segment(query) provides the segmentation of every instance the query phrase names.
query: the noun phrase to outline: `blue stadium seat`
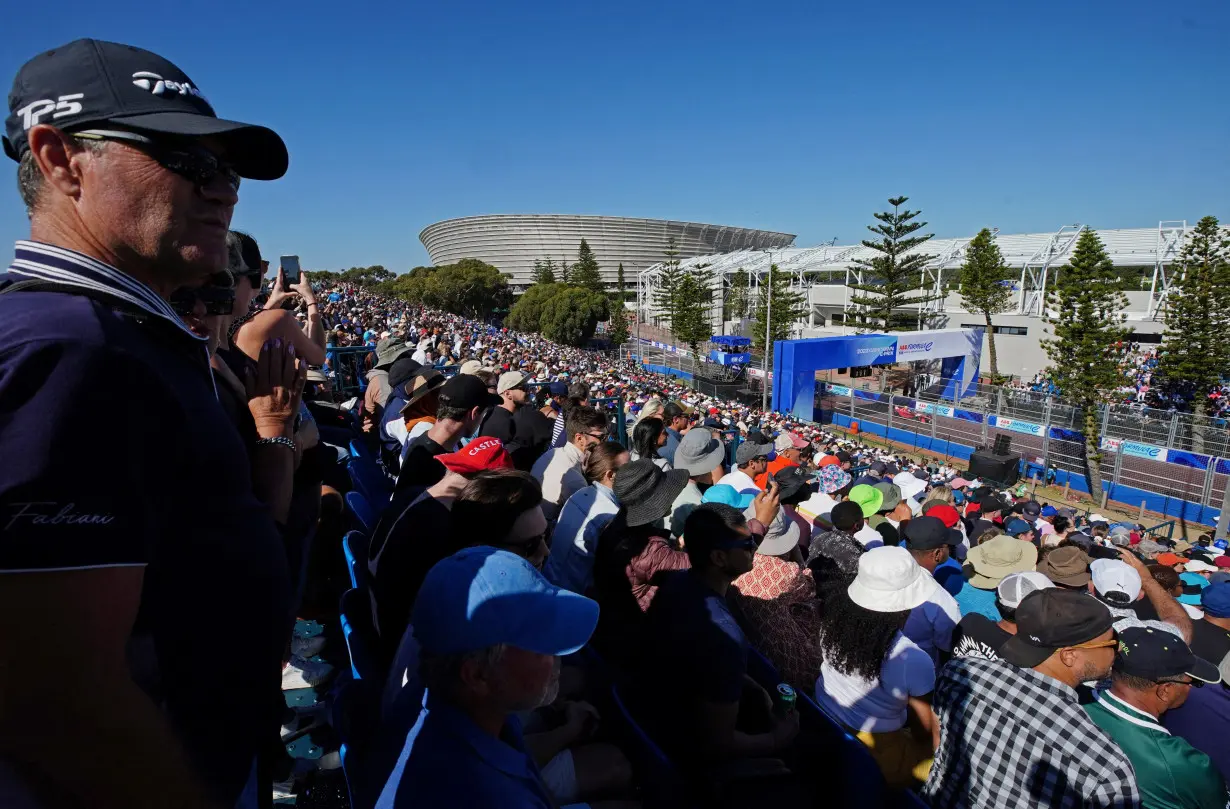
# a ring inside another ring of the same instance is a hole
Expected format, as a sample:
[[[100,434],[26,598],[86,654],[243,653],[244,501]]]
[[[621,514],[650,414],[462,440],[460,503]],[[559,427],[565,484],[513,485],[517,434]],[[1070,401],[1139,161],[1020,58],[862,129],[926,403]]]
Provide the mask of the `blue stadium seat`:
[[[347,470],[354,488],[363,494],[372,504],[382,508],[388,502],[393,490],[392,483],[384,473],[374,452],[359,441],[350,441],[351,458],[347,466]]]
[[[371,809],[375,804],[383,785],[374,781],[370,774],[370,753],[379,723],[378,707],[379,699],[379,688],[369,681],[346,677],[340,678],[330,697],[330,725],[337,733],[341,743],[339,751],[352,809]]]
[[[685,809],[694,805],[690,792],[682,775],[666,755],[635,719],[620,693],[618,686],[613,684],[610,690],[610,699],[617,713],[614,724],[621,743],[620,747],[629,758],[637,775],[637,779],[655,805],[678,807]]]
[[[346,492],[345,501],[352,516],[364,532],[370,535],[374,532],[379,520],[379,515],[370,502],[363,494],[357,491]]]
[[[821,708],[808,693],[797,692],[797,708],[800,712],[800,726],[832,752],[826,757],[834,772],[842,777],[832,779],[833,788],[831,806],[851,808],[886,805],[887,788],[879,766],[863,743]]]
[[[368,548],[369,540],[367,535],[359,531],[350,531],[343,539],[343,549],[351,582],[353,588],[366,591],[370,585],[368,566]]]
[[[754,680],[768,691],[771,696],[776,696],[776,686],[783,681],[781,676],[772,662],[757,649],[749,646],[749,652],[747,664],[748,673]]]
[[[371,614],[371,604],[368,592],[360,589],[350,589],[343,594],[340,603],[340,623],[350,658],[352,674],[355,680],[367,679],[375,683],[377,690],[383,687],[385,673],[379,663],[375,632]]]

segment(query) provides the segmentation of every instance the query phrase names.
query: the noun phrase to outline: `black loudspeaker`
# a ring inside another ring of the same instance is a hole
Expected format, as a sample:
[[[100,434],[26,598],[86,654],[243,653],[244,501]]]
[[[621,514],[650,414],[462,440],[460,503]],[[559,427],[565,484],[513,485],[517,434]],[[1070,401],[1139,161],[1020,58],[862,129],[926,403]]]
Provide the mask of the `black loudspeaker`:
[[[1019,469],[1020,455],[1008,455],[979,451],[971,455],[969,468],[972,476],[1003,486],[1008,486],[1017,482],[1019,478]]]
[[[1012,440],[1010,436],[1003,434],[998,434],[994,440],[993,451],[995,455],[1008,455],[1011,450],[1011,444]]]

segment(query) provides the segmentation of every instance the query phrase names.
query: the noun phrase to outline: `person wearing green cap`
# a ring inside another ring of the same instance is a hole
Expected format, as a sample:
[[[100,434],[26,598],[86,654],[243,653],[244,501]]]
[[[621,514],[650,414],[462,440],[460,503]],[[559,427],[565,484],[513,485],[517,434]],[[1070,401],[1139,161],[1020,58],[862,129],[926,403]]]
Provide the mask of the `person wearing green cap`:
[[[864,484],[860,484],[851,488],[848,500],[857,504],[861,509],[865,522],[863,527],[853,535],[867,550],[885,545],[883,535],[872,526],[869,521],[872,517],[877,516],[882,506],[884,499],[884,492],[875,486]]]

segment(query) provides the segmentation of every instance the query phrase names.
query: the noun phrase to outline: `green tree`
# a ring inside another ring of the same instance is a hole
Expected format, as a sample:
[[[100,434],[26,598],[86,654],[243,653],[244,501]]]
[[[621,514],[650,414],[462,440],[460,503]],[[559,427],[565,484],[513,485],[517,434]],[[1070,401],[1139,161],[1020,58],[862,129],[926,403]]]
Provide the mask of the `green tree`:
[[[537,333],[541,331],[542,316],[546,303],[556,296],[563,285],[556,283],[549,284],[537,284],[532,286],[516,299],[511,308],[505,322],[508,327],[522,332]]]
[[[1125,317],[1122,313],[1127,303],[1114,267],[1095,231],[1086,230],[1080,235],[1068,264],[1061,268],[1047,297],[1045,318],[1054,337],[1043,341],[1043,347],[1051,361],[1050,376],[1064,398],[1082,409],[1086,462],[1086,480],[1095,502],[1101,502],[1100,407],[1122,382],[1112,347],[1127,337],[1129,329],[1122,327]]]
[[[1011,287],[1009,283],[1013,274],[1004,261],[989,229],[984,227],[967,246],[966,260],[959,270],[957,280],[965,310],[973,314],[981,314],[985,319],[991,374],[993,381],[998,376],[997,357],[992,319],[993,315],[1008,311],[1011,305]]]
[[[750,302],[750,278],[746,270],[740,268],[731,276],[723,298],[723,321],[740,320],[747,316]]]
[[[610,311],[610,324],[608,335],[612,343],[617,346],[626,343],[630,338],[630,333],[628,319],[628,313],[622,301],[611,302]]]
[[[541,259],[535,259],[532,274],[532,284],[552,284],[556,283],[555,272],[555,265],[551,259],[547,258],[545,261]]]
[[[562,286],[543,304],[539,331],[543,337],[556,342],[574,346],[583,346],[592,338],[598,322],[605,319],[608,309],[606,296],[593,290],[572,286]]]
[[[570,284],[572,283],[571,279],[573,268],[566,259],[561,261],[558,267],[557,280],[564,284]]]
[[[1182,275],[1172,280],[1166,301],[1165,318],[1166,330],[1156,372],[1157,382],[1153,387],[1176,388],[1190,395],[1197,411],[1212,417],[1217,403],[1208,395],[1219,387],[1222,379],[1230,376],[1230,344],[1226,341],[1230,328],[1230,240],[1214,216],[1206,216],[1197,223],[1180,256]],[[1196,428],[1192,433],[1196,451],[1203,451],[1204,431]]]
[[[396,274],[380,265],[374,265],[367,267],[352,267],[340,273],[338,277],[340,281],[366,287],[373,286],[393,279]]]
[[[665,260],[656,282],[656,287],[652,303],[660,319],[666,323],[668,327],[672,327],[678,308],[677,300],[679,288],[685,274],[682,269],[675,238],[671,236],[664,252]]]
[[[482,318],[508,307],[511,297],[506,277],[495,267],[476,259],[466,258],[454,264],[435,267],[418,267],[381,285],[382,292],[400,297],[414,304],[430,307],[469,317]]]
[[[923,273],[925,267],[935,256],[913,251],[931,238],[933,234],[913,235],[928,223],[914,221],[920,212],[900,208],[908,200],[907,196],[888,199],[893,210],[873,214],[880,224],[868,226],[868,230],[880,237],[876,240],[864,239],[861,244],[879,254],[869,259],[857,259],[853,263],[862,268],[862,283],[848,284],[852,291],[850,302],[856,307],[851,317],[858,329],[875,331],[914,330],[917,325],[917,315],[899,310],[909,307],[921,307],[937,297],[925,291],[927,286]]]
[[[618,298],[621,304],[626,300],[626,286],[623,266],[621,262],[618,266],[617,277],[617,288]]]
[[[674,314],[672,318],[672,334],[679,341],[689,346],[693,357],[699,356],[699,344],[708,341],[713,334],[712,314],[713,282],[712,272],[701,265],[683,274],[676,289]]]
[[[769,356],[771,368],[772,346],[777,341],[789,338],[794,323],[808,314],[806,294],[791,290],[789,276],[778,272],[777,264],[772,264],[767,278],[762,280],[752,330],[753,345],[756,350],[764,351],[766,331],[770,334]],[[766,327],[767,319],[770,315],[768,302],[771,296],[772,301],[771,312],[771,326]]]
[[[569,281],[572,285],[577,286],[595,291],[602,292],[604,287],[601,277],[600,267],[595,255],[583,237],[578,252],[578,260],[573,266]]]

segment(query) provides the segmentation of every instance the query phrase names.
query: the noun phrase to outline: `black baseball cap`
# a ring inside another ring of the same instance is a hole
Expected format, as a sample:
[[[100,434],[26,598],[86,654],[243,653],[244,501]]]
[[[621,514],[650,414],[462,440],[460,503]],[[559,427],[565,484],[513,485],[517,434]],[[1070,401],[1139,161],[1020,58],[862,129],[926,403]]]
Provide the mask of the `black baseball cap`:
[[[840,450],[833,454],[842,463],[853,463],[853,457],[848,451]]]
[[[1008,662],[1021,667],[1030,668],[1040,664],[1060,648],[1075,646],[1091,641],[1111,629],[1114,618],[1105,606],[1086,592],[1059,588],[1049,588],[1032,592],[1023,599],[1016,610],[1017,633],[1007,640],[1001,648],[1000,656]]]
[[[448,379],[440,389],[439,396],[439,405],[444,406],[469,410],[475,407],[486,407],[498,405],[503,401],[499,395],[489,393],[485,382],[473,375],[467,374],[460,374]]]
[[[909,520],[903,523],[902,529],[910,550],[927,550],[959,544],[962,540],[962,536],[958,530],[948,528],[939,518],[927,516],[920,516]]]
[[[269,181],[284,176],[288,166],[288,153],[282,138],[266,127],[218,118],[210,102],[185,73],[166,59],[141,48],[93,39],[80,39],[36,55],[19,69],[10,92],[3,144],[6,155],[17,161],[28,148],[27,131],[36,124],[50,124],[66,131],[107,126],[150,135],[168,135],[187,138],[212,136],[223,144],[225,159],[241,177]]]
[[[984,514],[989,512],[1005,510],[1008,506],[1003,500],[993,495],[987,495],[978,499],[980,513]]]
[[[1195,655],[1182,638],[1163,630],[1146,627],[1131,627],[1120,632],[1118,650],[1113,670],[1154,682],[1186,675],[1202,682],[1217,683],[1222,680],[1216,665]]]

